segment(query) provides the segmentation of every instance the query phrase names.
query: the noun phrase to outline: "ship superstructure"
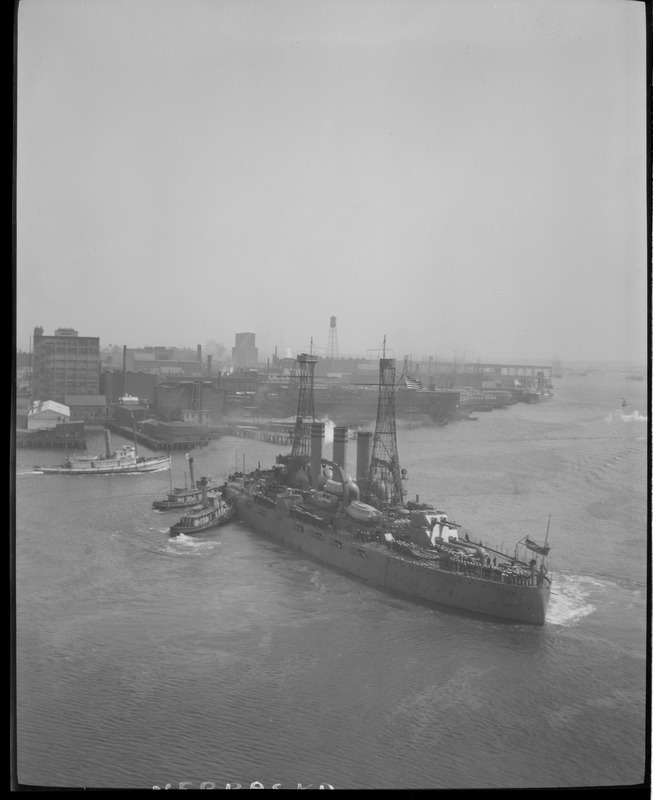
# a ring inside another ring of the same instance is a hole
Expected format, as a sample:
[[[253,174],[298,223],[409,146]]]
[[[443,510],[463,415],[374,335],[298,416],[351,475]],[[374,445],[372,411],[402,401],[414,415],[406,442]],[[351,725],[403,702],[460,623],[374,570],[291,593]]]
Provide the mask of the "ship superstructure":
[[[237,518],[247,526],[321,562],[383,588],[403,594],[410,598],[513,621],[540,625],[545,622],[551,582],[545,564],[548,545],[540,546],[525,535],[519,543],[525,550],[510,554],[484,546],[433,504],[405,501],[406,472],[400,468],[394,422],[394,360],[382,358],[380,362],[378,409],[371,455],[369,431],[357,433],[356,481],[349,476],[345,459],[348,429],[342,426],[334,430],[333,460],[323,458],[324,424],[309,419],[311,415],[312,361],[300,361],[306,368],[303,400],[301,391],[295,433],[300,439],[288,456],[279,456],[272,469],[231,475],[222,490],[233,504]]]

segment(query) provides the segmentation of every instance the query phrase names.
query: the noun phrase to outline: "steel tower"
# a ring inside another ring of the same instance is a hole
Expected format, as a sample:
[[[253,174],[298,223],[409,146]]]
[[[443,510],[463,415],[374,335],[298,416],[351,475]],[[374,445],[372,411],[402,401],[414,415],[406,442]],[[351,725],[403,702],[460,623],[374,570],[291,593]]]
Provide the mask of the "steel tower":
[[[319,360],[317,356],[304,353],[297,356],[297,362],[299,370],[299,388],[297,414],[293,436],[293,441],[291,453],[291,458],[310,457],[311,449],[311,425],[315,420],[313,391],[315,363]]]
[[[330,316],[330,326],[327,346],[326,355],[326,359],[337,359],[339,358],[337,337],[336,316]]]
[[[383,505],[404,505],[402,478],[406,473],[400,469],[397,447],[395,416],[395,359],[381,358],[380,364],[379,393],[376,424],[369,473],[370,494]]]

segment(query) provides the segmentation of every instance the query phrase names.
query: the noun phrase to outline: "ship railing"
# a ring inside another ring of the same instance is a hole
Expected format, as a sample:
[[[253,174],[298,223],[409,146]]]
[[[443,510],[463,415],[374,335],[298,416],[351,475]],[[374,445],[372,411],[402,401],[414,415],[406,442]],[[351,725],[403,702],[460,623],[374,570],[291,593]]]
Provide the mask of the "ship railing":
[[[254,502],[264,505],[271,508],[276,508],[276,503],[272,499],[263,494],[259,492],[255,492],[252,497],[253,497]]]
[[[469,577],[522,586],[530,586],[541,585],[544,581],[537,583],[538,579],[537,574],[518,572],[493,565],[481,564],[471,557],[454,554],[445,551],[441,553],[441,557],[438,567],[447,571],[465,575]]]
[[[320,527],[327,527],[326,521],[321,517],[313,513],[306,509],[293,506],[288,510],[291,516],[304,521],[310,524],[316,525]]]

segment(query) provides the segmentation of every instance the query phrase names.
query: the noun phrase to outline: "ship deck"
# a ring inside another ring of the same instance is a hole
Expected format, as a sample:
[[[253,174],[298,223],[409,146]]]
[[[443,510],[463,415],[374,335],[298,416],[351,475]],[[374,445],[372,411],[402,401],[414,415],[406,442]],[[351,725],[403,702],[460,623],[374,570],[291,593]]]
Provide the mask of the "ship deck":
[[[383,528],[374,529],[358,524],[340,512],[335,513],[315,508],[302,508],[288,514],[291,518],[315,528],[318,532],[340,538],[359,548],[413,564],[418,563],[429,570],[461,576],[475,581],[509,585],[535,589],[550,588],[551,580],[548,575],[539,578],[539,573],[532,573],[525,564],[502,552],[473,539],[465,540],[464,545],[482,548],[491,560],[490,564],[482,564],[469,557],[446,551],[446,545],[440,549],[427,549],[402,541],[399,537],[401,529],[387,523]],[[259,496],[251,484],[230,484],[230,490],[237,492],[248,505],[256,506]],[[388,542],[382,538],[384,532],[392,534],[393,539]],[[262,507],[272,510],[272,506],[265,503]]]

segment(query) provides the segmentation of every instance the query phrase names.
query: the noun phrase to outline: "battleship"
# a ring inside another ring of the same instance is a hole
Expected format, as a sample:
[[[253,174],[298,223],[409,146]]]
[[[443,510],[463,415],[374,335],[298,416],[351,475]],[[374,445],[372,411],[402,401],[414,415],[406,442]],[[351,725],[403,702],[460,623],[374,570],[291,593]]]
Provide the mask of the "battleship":
[[[552,582],[545,563],[548,552],[548,528],[543,546],[528,535],[521,537],[510,554],[487,546],[433,504],[407,500],[405,486],[408,472],[400,467],[397,449],[394,403],[395,385],[395,359],[381,358],[376,424],[370,453],[371,432],[358,432],[356,439],[356,479],[348,478],[346,462],[347,427],[334,428],[333,459],[323,458],[324,423],[315,421],[312,387],[315,356],[301,353],[297,358],[300,374],[297,415],[290,454],[278,456],[272,468],[231,474],[221,489],[234,507],[236,520],[309,558],[375,586],[419,602],[512,622],[544,625]]]

